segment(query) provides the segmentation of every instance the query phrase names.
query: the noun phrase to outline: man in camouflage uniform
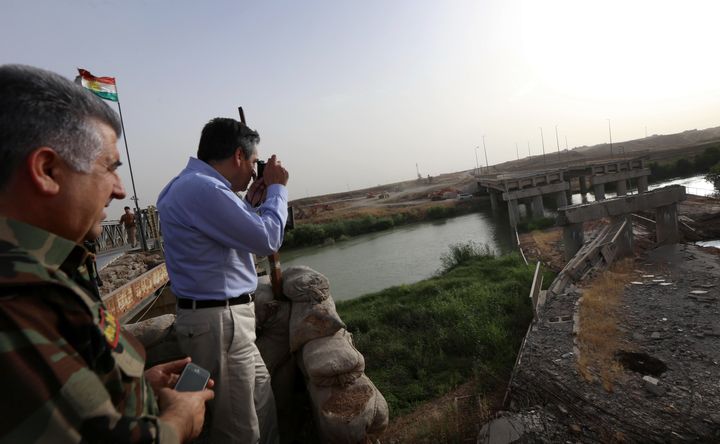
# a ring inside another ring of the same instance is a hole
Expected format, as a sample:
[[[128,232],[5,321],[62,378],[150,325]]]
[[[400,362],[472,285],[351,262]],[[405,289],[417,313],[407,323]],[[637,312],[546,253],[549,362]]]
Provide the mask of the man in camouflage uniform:
[[[0,65],[0,375],[0,443],[63,442],[177,442],[196,438],[202,427],[206,401],[213,397],[212,390],[190,393],[170,389],[189,358],[144,370],[145,352],[134,337],[122,331],[117,318],[105,309],[85,266],[90,253],[81,246],[82,240],[98,238],[105,208],[113,198],[122,199],[126,194],[115,169],[120,165],[116,142],[121,129],[116,114],[93,94],[55,74],[26,66]]]

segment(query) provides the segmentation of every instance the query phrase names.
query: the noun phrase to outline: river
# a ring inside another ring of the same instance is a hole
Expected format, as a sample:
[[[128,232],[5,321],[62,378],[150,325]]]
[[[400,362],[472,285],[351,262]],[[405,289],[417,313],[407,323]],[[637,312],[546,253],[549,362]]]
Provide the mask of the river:
[[[292,250],[282,254],[282,264],[284,268],[295,265],[306,265],[326,275],[330,281],[333,298],[337,301],[351,299],[364,294],[379,291],[391,286],[413,283],[432,276],[441,266],[440,256],[449,250],[451,244],[470,241],[488,245],[494,252],[505,253],[511,249],[510,232],[507,223],[495,223],[490,210],[433,222],[412,224],[377,233],[362,235],[327,246],[319,246]]]
[[[495,252],[504,253],[511,250],[511,236],[505,211],[494,217],[490,210],[433,222],[420,223],[398,227],[386,231],[358,236],[326,246],[318,246],[292,250],[282,254],[282,266],[306,265],[326,275],[330,281],[332,295],[336,301],[350,299],[397,285],[414,283],[432,276],[441,266],[441,255],[447,252],[451,244],[470,241],[487,245]],[[651,185],[649,189],[653,189],[672,184],[686,185],[688,193],[707,195],[712,194],[712,185],[700,176]],[[572,200],[573,204],[582,202],[580,194],[574,194]],[[590,192],[586,197],[590,201],[594,201]],[[614,197],[613,193],[608,193],[607,198]]]

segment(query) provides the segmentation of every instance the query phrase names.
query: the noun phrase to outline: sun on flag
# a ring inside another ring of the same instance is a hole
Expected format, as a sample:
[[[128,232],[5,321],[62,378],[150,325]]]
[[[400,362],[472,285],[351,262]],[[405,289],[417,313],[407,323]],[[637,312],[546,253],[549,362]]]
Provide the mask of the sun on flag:
[[[78,69],[80,81],[81,85],[100,97],[104,99],[117,102],[118,100],[118,96],[114,77],[94,77],[89,71],[82,69]]]

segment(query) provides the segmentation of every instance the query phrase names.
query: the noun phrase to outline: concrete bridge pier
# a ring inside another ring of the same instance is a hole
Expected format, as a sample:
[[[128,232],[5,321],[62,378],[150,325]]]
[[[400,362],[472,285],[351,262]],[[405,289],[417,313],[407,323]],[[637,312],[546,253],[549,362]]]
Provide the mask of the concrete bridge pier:
[[[579,176],[578,178],[579,182],[580,192],[581,195],[586,195],[588,192],[588,184],[587,184],[585,176]]]
[[[656,208],[656,236],[658,244],[671,244],[677,242],[679,238],[677,210],[677,203],[673,203],[666,206],[661,206]]]
[[[624,179],[616,182],[616,190],[617,196],[623,196],[627,195],[627,181]]]
[[[583,223],[574,223],[563,226],[563,242],[565,259],[568,260],[572,259],[582,246],[584,242],[584,236]]]
[[[557,206],[558,208],[563,207],[568,205],[568,201],[566,193],[562,191],[556,193],[556,200]]]
[[[533,217],[538,218],[544,218],[544,206],[541,194],[536,196],[532,197],[531,204],[531,213]]]
[[[516,228],[519,221],[519,209],[517,200],[508,200],[508,205],[509,219],[510,225],[513,229]]]
[[[642,176],[637,178],[638,192],[639,193],[644,193],[648,191],[648,177],[646,176]]]
[[[593,189],[596,202],[597,201],[605,200],[605,188],[604,184],[600,183],[602,184],[593,184]]]
[[[494,191],[490,190],[488,190],[490,197],[491,208],[493,212],[497,211],[499,207],[498,197],[498,193]]]

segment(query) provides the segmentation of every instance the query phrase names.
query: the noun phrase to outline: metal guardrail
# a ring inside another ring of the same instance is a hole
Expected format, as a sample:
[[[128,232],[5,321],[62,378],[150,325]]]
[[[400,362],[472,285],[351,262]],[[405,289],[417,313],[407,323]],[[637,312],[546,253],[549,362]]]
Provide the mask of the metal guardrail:
[[[537,309],[538,303],[543,282],[543,276],[541,272],[541,262],[538,260],[535,270],[534,274],[533,281],[530,293],[530,299],[532,300],[534,321],[538,321],[538,316]]]
[[[516,243],[518,247],[521,256],[526,266],[529,265],[529,264],[522,248],[520,242],[519,235],[516,227],[515,229],[515,233]]]
[[[127,234],[122,223],[118,220],[102,221],[102,231],[101,236],[96,240],[97,252],[103,252],[108,251],[128,246]],[[149,242],[154,239],[159,239],[161,235],[159,220],[159,215],[155,206],[151,206],[146,209],[141,210],[140,217],[136,218],[141,220],[143,230],[146,235]],[[136,222],[137,229],[137,242],[140,242],[140,227],[138,222]]]
[[[530,296],[533,307],[533,320],[528,327],[517,354],[515,363],[505,391],[502,405],[507,408],[507,402],[508,402],[513,382],[517,374],[518,369],[522,359],[527,340],[535,324],[539,319],[537,312],[537,308],[543,281],[543,277],[541,271],[541,262],[538,261],[535,269],[533,281],[530,292]]]

